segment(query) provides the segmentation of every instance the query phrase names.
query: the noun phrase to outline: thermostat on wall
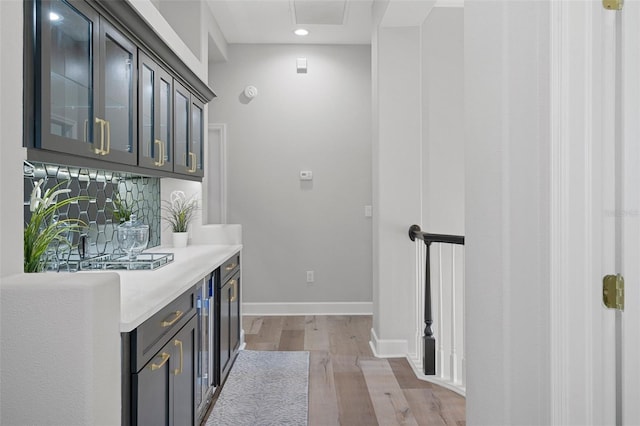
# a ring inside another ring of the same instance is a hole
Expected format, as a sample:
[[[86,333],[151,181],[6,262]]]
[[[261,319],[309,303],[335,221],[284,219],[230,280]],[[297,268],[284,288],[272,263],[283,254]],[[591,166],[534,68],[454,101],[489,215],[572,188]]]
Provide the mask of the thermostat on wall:
[[[300,180],[306,180],[308,181],[313,179],[313,176],[312,171],[300,171]]]

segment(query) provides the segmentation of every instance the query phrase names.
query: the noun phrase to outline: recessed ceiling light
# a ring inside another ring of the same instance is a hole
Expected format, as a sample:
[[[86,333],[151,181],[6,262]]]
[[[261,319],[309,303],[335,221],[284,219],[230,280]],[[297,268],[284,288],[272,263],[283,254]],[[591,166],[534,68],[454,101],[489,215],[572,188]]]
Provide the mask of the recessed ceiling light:
[[[50,12],[49,15],[49,20],[55,22],[61,20],[62,18],[60,15],[54,12]]]
[[[309,31],[305,29],[301,28],[294,30],[294,34],[298,35],[299,36],[305,36],[309,34]]]

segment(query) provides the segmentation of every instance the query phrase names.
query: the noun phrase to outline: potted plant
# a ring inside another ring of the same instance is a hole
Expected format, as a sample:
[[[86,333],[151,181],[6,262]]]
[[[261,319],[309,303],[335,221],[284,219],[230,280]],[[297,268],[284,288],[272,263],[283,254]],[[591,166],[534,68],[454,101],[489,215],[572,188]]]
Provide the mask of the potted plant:
[[[171,194],[171,200],[163,200],[163,210],[164,214],[163,218],[168,222],[173,234],[173,247],[186,247],[188,239],[188,227],[198,208],[198,200],[194,197],[186,198],[184,191],[173,191]]]
[[[63,207],[81,200],[89,200],[87,196],[68,197],[58,202],[58,195],[70,193],[71,189],[59,189],[65,182],[61,182],[45,191],[42,197],[42,192],[45,181],[41,179],[35,184],[30,197],[30,208],[31,216],[24,229],[24,272],[40,272],[44,270],[48,260],[48,249],[54,245],[72,247],[68,236],[73,232],[78,232],[86,225],[83,221],[73,218],[59,219],[57,213]]]

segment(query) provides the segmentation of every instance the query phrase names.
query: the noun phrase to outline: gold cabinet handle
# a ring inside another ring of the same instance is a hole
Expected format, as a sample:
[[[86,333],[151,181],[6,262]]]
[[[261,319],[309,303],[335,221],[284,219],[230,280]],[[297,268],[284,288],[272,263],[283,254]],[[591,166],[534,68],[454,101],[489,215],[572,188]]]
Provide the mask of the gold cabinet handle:
[[[170,320],[165,319],[165,320],[161,322],[161,326],[164,327],[168,327],[173,325],[184,315],[183,311],[178,310],[174,312],[174,318]]]
[[[237,265],[236,263],[233,263],[226,265],[225,268],[226,271],[230,271],[234,269]]]
[[[196,171],[197,167],[196,160],[196,154],[192,152],[189,152],[189,156],[192,162],[192,166],[190,167],[188,171],[191,173],[197,172]]]
[[[105,124],[106,129],[106,133],[107,137],[106,138],[106,146],[107,146],[106,150],[103,151],[102,155],[108,155],[110,152],[110,122],[107,120],[103,120]]]
[[[230,281],[230,285],[233,286],[233,294],[230,300],[230,302],[235,302],[237,299],[237,280],[234,279]]]
[[[162,360],[159,364],[152,363],[151,366],[151,370],[154,371],[163,367],[169,359],[170,358],[170,354],[164,352],[159,356],[163,359]]]
[[[96,148],[96,147],[93,148],[95,153],[96,154],[100,155],[104,155],[105,130],[104,126],[105,126],[106,121],[97,117],[95,119],[95,123],[99,125],[100,127],[100,148]]]
[[[163,144],[161,140],[157,139],[153,142],[158,146],[158,161],[154,161],[154,165],[160,167],[164,165]]]
[[[174,342],[174,346],[179,346],[180,348],[180,358],[179,369],[174,369],[174,375],[177,375],[182,374],[183,370],[183,342],[177,339]]]

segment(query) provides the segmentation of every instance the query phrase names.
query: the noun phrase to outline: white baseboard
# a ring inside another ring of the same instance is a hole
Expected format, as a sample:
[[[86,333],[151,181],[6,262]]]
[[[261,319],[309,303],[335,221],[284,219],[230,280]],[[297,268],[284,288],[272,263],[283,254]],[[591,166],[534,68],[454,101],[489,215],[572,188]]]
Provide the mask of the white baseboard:
[[[374,329],[372,328],[370,333],[371,339],[369,343],[374,356],[381,358],[389,358],[406,357],[408,352],[408,344],[407,340],[379,339]]]
[[[421,380],[436,384],[442,387],[446,388],[455,392],[464,397],[466,397],[466,387],[459,383],[453,383],[448,380],[441,378],[437,376],[428,376],[423,373],[422,368],[422,359],[415,356],[411,356],[407,355],[406,357],[408,362],[413,370],[417,378]]]
[[[373,302],[333,302],[311,303],[305,302],[303,303],[242,303],[242,309],[243,315],[372,315],[373,309]]]

